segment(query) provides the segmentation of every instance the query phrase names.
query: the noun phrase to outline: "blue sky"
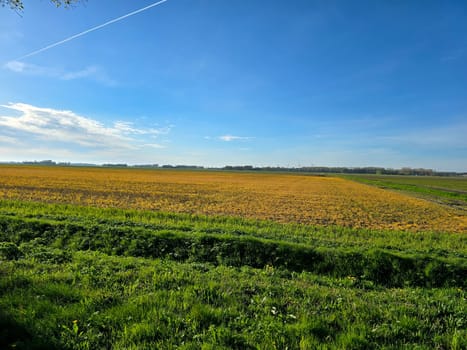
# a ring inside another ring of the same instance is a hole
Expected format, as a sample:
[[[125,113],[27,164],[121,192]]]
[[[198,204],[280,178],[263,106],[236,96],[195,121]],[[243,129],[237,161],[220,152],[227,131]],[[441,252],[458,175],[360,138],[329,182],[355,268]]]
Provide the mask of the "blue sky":
[[[145,11],[29,57],[22,56],[153,3],[149,1],[90,0],[72,9],[56,9],[46,0],[27,3],[21,16],[5,7],[0,10],[0,161],[52,159],[56,161],[179,164],[214,166],[235,165],[278,166],[345,166],[422,167],[440,170],[467,171],[467,1],[313,1],[272,1],[170,0]]]

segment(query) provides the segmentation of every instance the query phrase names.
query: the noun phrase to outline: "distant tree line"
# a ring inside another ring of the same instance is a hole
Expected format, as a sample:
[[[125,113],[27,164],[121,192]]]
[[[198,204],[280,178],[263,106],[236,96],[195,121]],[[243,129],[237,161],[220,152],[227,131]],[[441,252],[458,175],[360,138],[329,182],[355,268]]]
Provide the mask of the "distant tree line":
[[[212,167],[206,168],[202,166],[192,165],[173,165],[167,164],[163,165],[155,164],[145,164],[129,165],[125,163],[107,163],[100,165],[88,163],[55,162],[51,160],[42,160],[40,161],[6,162],[2,164],[16,164],[31,165],[54,166],[84,166],[130,168],[151,168],[174,169],[207,169],[231,171],[244,171],[267,172],[295,172],[299,173],[334,174],[364,174],[387,175],[427,176],[450,176],[467,175],[467,173],[435,171],[431,169],[403,167],[399,169],[376,167],[328,167],[320,166],[298,167],[256,167],[251,165],[227,166],[220,168]]]
[[[256,167],[249,165],[245,165],[243,166],[225,166],[223,170],[245,171],[288,172],[320,173],[349,174],[364,174],[387,175],[400,175],[423,176],[449,176],[462,175],[461,173],[453,172],[441,172],[430,169],[406,167],[399,169],[376,167],[324,167],[320,166],[304,167]]]

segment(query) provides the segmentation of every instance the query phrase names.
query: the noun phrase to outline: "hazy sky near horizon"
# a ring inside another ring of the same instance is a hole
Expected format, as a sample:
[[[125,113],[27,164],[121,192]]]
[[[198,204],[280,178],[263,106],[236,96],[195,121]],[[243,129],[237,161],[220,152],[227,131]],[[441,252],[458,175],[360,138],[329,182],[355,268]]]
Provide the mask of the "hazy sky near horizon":
[[[159,164],[290,166],[345,166],[422,167],[440,170],[467,171],[467,2],[462,0],[364,1],[303,0],[275,1],[169,0],[146,10],[27,57],[31,53],[149,5],[156,1],[89,0],[70,9],[57,9],[46,0],[27,3],[22,15],[0,6],[0,161],[43,160],[102,163]]]

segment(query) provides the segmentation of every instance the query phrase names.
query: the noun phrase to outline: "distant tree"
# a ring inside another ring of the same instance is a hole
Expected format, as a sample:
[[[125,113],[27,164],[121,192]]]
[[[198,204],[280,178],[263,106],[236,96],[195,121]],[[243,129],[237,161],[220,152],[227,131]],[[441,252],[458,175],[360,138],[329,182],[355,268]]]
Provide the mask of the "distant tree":
[[[25,10],[24,9],[24,5],[22,0],[0,0],[0,5],[3,7],[9,7],[14,10],[19,11]],[[49,0],[58,7],[62,6],[67,7],[71,6],[74,3],[82,1],[80,0]]]

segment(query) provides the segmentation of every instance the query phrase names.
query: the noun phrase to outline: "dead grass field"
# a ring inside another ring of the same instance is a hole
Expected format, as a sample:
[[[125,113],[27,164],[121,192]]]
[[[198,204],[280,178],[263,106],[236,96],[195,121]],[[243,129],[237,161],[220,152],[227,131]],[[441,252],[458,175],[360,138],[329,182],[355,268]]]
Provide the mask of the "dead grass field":
[[[424,200],[350,181],[342,178],[288,174],[243,173],[204,171],[91,168],[15,166],[0,166],[0,198],[109,207],[113,207],[213,215],[224,215],[317,225],[335,225],[359,228],[429,231],[467,232],[467,217],[462,212]]]

